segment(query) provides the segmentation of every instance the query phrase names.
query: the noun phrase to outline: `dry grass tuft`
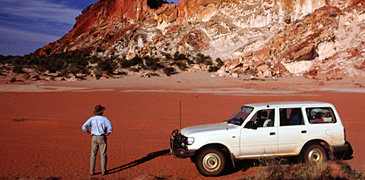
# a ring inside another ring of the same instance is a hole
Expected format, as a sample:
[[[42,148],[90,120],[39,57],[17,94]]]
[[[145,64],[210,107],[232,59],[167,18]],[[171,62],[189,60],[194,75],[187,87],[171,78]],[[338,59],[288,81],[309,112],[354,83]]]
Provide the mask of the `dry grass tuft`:
[[[321,180],[344,179],[350,179],[348,180],[357,179],[364,179],[365,177],[361,172],[352,169],[350,165],[341,161],[335,162],[328,162],[313,164],[288,164],[285,160],[281,159],[275,159],[270,159],[259,160],[259,169],[257,173],[253,175],[243,178],[243,180],[260,180],[262,179],[279,180],[305,179],[312,180]]]

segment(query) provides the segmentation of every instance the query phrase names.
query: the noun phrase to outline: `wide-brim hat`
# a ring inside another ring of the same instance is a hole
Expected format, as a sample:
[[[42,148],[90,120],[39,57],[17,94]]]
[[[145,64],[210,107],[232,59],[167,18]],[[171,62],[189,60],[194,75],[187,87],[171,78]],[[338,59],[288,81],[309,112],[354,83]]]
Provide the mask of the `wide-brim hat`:
[[[103,113],[106,108],[100,105],[96,105],[98,106],[95,106],[95,108],[93,112],[94,115],[98,115]]]

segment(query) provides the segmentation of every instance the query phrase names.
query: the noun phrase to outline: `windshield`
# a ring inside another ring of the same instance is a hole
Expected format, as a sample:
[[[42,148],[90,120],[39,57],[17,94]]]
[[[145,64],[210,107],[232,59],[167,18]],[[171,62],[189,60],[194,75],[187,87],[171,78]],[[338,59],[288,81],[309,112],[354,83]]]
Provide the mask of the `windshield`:
[[[244,106],[239,109],[228,119],[228,123],[236,124],[237,125],[241,125],[244,121],[250,114],[253,110],[254,108],[252,107]]]

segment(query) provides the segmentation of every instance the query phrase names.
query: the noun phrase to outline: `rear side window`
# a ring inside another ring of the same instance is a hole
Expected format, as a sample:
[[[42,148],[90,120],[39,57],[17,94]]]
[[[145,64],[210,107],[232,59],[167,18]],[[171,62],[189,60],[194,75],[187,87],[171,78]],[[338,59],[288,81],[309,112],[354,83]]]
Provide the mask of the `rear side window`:
[[[280,115],[280,126],[287,126],[300,125],[304,125],[303,116],[301,109],[302,108],[281,108],[279,109]]]
[[[309,123],[313,124],[318,123],[335,123],[336,121],[335,117],[331,108],[329,107],[318,107],[314,108],[306,108],[306,112],[309,122]]]

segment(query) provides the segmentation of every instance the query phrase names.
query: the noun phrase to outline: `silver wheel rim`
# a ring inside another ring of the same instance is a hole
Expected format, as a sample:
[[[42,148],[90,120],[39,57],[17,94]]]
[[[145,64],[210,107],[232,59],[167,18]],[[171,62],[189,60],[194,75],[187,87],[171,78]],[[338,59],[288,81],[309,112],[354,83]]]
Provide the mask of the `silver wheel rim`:
[[[309,162],[313,163],[317,163],[322,161],[323,157],[323,155],[320,149],[316,148],[312,149],[311,149],[308,154],[308,158]]]
[[[205,155],[203,159],[203,165],[204,169],[205,169],[210,172],[212,172],[216,171],[220,168],[221,164],[221,160],[219,156],[217,154],[213,153],[208,153],[210,154]]]

